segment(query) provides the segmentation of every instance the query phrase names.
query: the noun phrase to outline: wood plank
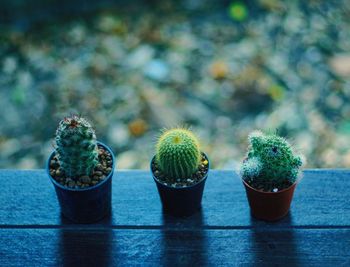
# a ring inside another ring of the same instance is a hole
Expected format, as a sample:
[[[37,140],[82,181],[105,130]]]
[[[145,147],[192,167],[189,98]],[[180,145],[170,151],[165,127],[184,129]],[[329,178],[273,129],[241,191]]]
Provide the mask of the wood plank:
[[[113,266],[184,266],[350,266],[350,229],[327,230],[307,229],[292,229],[260,231],[249,230],[196,230],[190,231],[158,230],[91,230],[43,229],[0,229],[0,266]]]
[[[290,215],[278,223],[272,224],[256,221],[251,217],[243,186],[237,175],[231,171],[211,171],[208,178],[204,194],[202,212],[189,218],[183,219],[176,219],[163,215],[156,187],[148,171],[117,171],[113,179],[113,207],[112,216],[99,223],[100,226],[158,226],[165,225],[170,228],[179,227],[191,228],[214,227],[278,227],[321,226],[348,226],[350,222],[350,210],[349,206],[350,192],[350,170],[309,170],[304,172],[304,178],[297,187]],[[2,187],[0,194],[0,227],[27,225],[66,225],[71,223],[61,217],[53,186],[43,170],[27,171],[0,170],[0,180]]]

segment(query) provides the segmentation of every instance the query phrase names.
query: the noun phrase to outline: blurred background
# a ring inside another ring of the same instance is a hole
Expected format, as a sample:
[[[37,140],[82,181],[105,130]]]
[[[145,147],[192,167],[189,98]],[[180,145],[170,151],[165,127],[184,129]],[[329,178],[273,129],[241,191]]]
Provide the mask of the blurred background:
[[[288,138],[298,151],[306,155],[308,168],[350,167],[350,5],[348,0],[326,1],[315,0],[305,1],[261,0],[249,1],[186,0],[120,1],[105,0],[95,1],[20,0],[0,1],[0,168],[16,168],[21,169],[42,168],[52,148],[55,131],[59,120],[67,115],[77,113],[83,115],[93,124],[99,140],[109,144],[116,154],[118,168],[148,168],[150,159],[154,153],[154,144],[161,128],[175,126],[189,126],[200,138],[203,150],[209,154],[213,168],[232,169],[244,158],[247,144],[247,134],[254,129],[275,131]]]

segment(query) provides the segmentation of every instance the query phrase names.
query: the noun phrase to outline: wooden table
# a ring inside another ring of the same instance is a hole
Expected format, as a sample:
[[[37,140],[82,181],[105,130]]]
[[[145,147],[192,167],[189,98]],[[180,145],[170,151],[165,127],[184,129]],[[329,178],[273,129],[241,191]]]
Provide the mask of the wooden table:
[[[258,221],[251,217],[243,186],[237,175],[231,171],[210,171],[204,194],[202,211],[188,218],[178,219],[163,214],[154,182],[148,171],[118,171],[113,176],[113,208],[111,216],[96,224],[84,225],[72,224],[61,216],[53,186],[43,170],[24,171],[8,170],[0,170],[0,179],[2,187],[0,194],[0,266],[159,266],[344,266],[350,266],[350,170],[308,170],[304,172],[304,177],[296,189],[290,214],[278,223],[269,223]]]

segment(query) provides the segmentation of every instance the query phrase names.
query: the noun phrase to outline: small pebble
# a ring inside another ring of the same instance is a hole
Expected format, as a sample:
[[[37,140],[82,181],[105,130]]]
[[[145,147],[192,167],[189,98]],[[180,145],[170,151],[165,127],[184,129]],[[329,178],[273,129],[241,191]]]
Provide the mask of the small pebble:
[[[51,160],[50,163],[50,167],[54,168],[58,167],[59,164],[54,160]]]
[[[98,164],[96,167],[96,170],[101,171],[103,170],[103,168],[102,164]]]
[[[94,174],[98,176],[102,176],[104,174],[100,171],[96,171]]]
[[[91,182],[91,178],[87,176],[82,176],[80,179],[81,182],[87,184],[89,184]]]

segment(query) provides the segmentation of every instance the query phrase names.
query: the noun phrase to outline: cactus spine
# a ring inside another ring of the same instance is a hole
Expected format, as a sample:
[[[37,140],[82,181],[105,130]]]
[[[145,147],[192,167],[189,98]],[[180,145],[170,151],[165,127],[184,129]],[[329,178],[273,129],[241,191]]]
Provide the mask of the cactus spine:
[[[98,154],[96,136],[94,131],[90,124],[83,118],[75,115],[65,118],[60,122],[56,132],[56,154],[59,161],[61,170],[65,173],[66,176],[77,180],[80,176],[86,175],[90,175],[95,167],[98,163]]]
[[[294,183],[298,175],[298,170],[302,165],[302,161],[301,156],[293,154],[292,147],[285,139],[275,134],[264,134],[260,131],[256,131],[249,135],[248,139],[250,143],[247,156],[242,165],[241,172],[243,179],[257,180],[263,183],[268,182],[279,183],[286,179],[293,183]]]
[[[160,137],[156,146],[156,161],[161,171],[167,175],[172,178],[179,179],[183,179],[188,178],[197,171],[199,165],[201,160],[201,154],[198,141],[195,135],[191,131],[184,129],[180,128],[176,128],[164,132]]]

